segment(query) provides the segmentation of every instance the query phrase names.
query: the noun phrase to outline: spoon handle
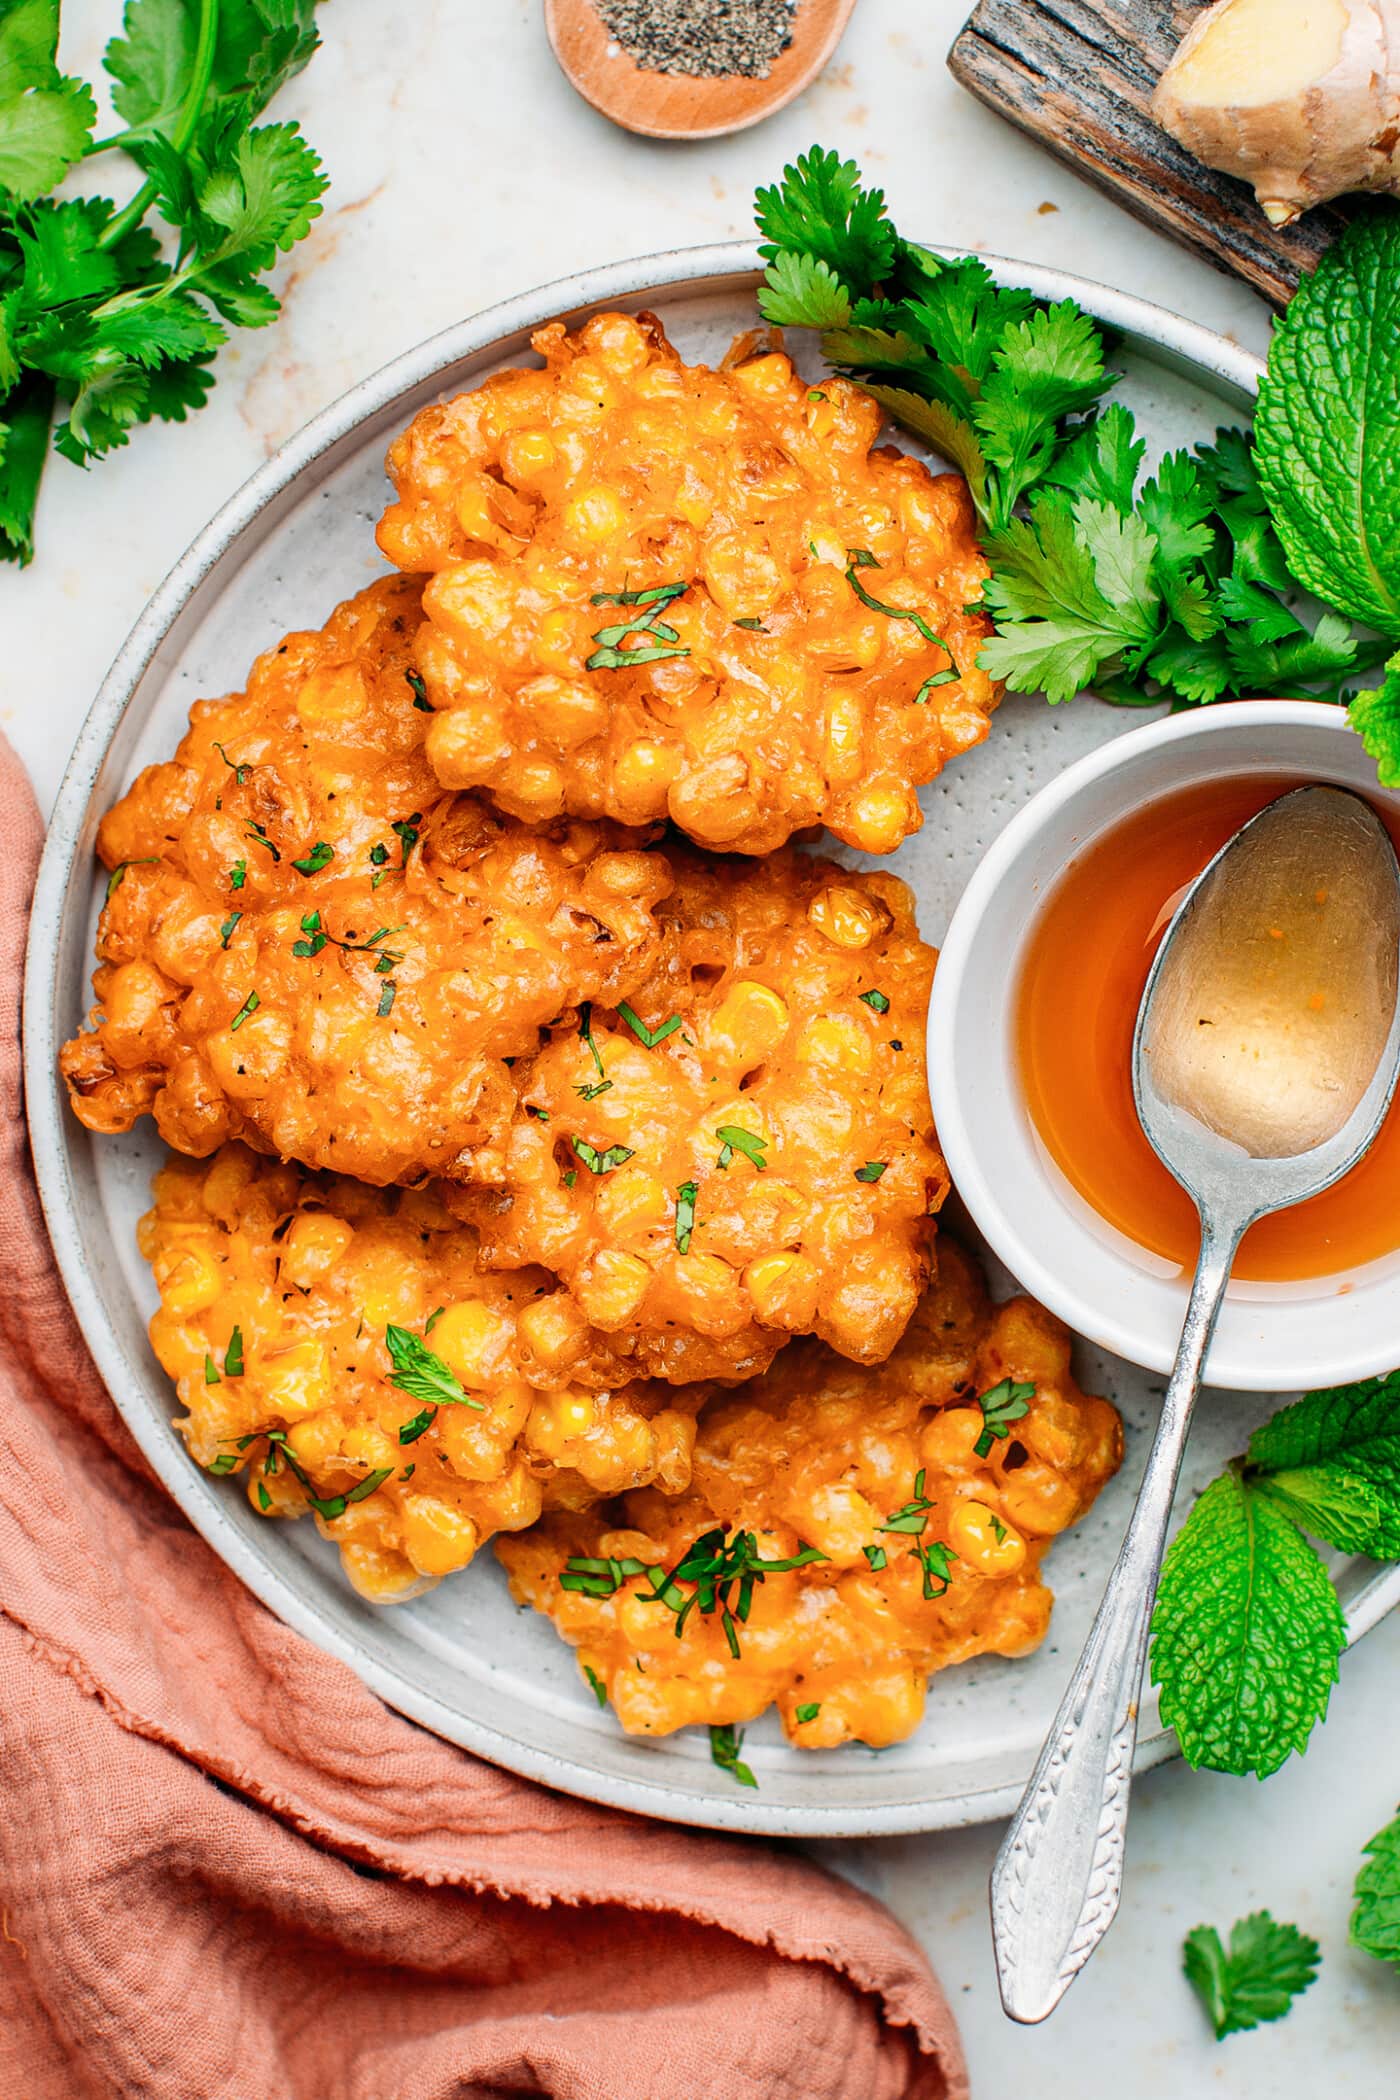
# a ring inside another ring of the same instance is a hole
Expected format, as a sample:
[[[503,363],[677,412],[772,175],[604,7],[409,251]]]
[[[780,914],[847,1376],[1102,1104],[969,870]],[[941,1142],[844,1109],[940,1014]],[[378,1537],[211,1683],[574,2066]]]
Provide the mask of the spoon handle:
[[[1194,1400],[1241,1231],[1217,1232],[1206,1226],[1175,1364],[1133,1515],[1089,1637],[997,1857],[990,1885],[993,1933],[1002,2003],[1010,2018],[1031,2024],[1047,2017],[1106,1932],[1118,1908],[1141,1684],[1151,1617],[1172,1503]]]

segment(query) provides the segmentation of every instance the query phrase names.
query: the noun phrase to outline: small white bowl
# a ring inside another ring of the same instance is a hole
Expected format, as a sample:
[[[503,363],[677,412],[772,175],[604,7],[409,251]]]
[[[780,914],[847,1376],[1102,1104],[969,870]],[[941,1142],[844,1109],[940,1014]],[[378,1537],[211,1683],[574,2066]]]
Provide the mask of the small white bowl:
[[[954,1184],[988,1242],[1024,1286],[1083,1336],[1142,1366],[1165,1373],[1174,1358],[1190,1280],[1101,1221],[1050,1159],[1023,1102],[1015,1040],[1016,994],[1026,936],[1048,891],[1083,848],[1143,805],[1200,782],[1251,775],[1356,788],[1375,805],[1400,809],[1400,798],[1377,787],[1375,768],[1339,707],[1312,701],[1254,701],[1209,707],[1125,733],[1070,767],[1015,815],[978,867],[955,912],[936,974],[927,1042],[935,1124]],[[1341,1383],[1386,1371],[1400,1362],[1400,1257],[1397,1253],[1345,1274],[1292,1283],[1232,1282],[1208,1358],[1209,1383],[1242,1391],[1285,1391]]]

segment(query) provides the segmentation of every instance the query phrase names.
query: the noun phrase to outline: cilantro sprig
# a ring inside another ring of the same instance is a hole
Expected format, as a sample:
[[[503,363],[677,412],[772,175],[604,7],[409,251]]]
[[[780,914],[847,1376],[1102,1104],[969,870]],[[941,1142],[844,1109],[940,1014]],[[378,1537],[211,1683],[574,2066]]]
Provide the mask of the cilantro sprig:
[[[1231,1929],[1227,1949],[1216,1927],[1198,1926],[1183,1941],[1183,1971],[1201,2001],[1217,2040],[1284,2017],[1295,1998],[1315,1981],[1320,1959],[1319,1944],[1292,1924],[1276,1922],[1265,1909],[1241,1919]]]
[[[815,146],[755,199],[767,270],[759,307],[772,324],[818,329],[828,362],[861,381],[892,415],[962,471],[981,519],[991,573],[982,595],[997,632],[980,647],[978,665],[1011,687],[1062,702],[1087,687],[1120,704],[1197,704],[1248,692],[1336,698],[1342,682],[1380,663],[1400,639],[1400,536],[1393,476],[1384,470],[1396,424],[1400,225],[1391,215],[1381,236],[1359,221],[1337,242],[1315,284],[1295,298],[1261,403],[1259,451],[1241,430],[1221,430],[1213,444],[1167,454],[1144,481],[1145,445],[1127,408],[1104,400],[1115,383],[1101,330],[1072,300],[1046,305],[1021,288],[998,285],[977,258],[944,259],[902,237],[889,220],[882,191],[864,187],[856,164]],[[1400,782],[1400,656],[1385,687],[1359,705],[1356,726]],[[1329,441],[1332,402],[1346,392],[1358,427],[1375,401],[1368,449]],[[1294,608],[1297,582],[1333,601],[1310,627]],[[1320,505],[1330,513],[1328,560],[1303,553]],[[1368,588],[1363,568],[1384,542],[1384,589]],[[1389,647],[1354,637],[1352,618],[1378,623]],[[1306,358],[1336,383],[1307,386]],[[866,596],[852,559],[851,587]]]
[[[1248,1450],[1204,1491],[1166,1555],[1152,1626],[1151,1670],[1160,1689],[1163,1718],[1175,1729],[1188,1762],[1231,1773],[1265,1776],[1305,1746],[1314,1724],[1325,1715],[1345,1640],[1343,1615],[1328,1571],[1304,1532],[1344,1551],[1387,1559],[1400,1556],[1400,1378],[1397,1374],[1312,1393],[1277,1413],[1253,1433]]]
[[[89,85],[57,70],[59,0],[17,0],[0,16],[0,555],[26,563],[33,555],[35,510],[52,427],[55,450],[83,465],[126,443],[133,428],[154,419],[181,421],[204,403],[213,381],[212,360],[232,328],[262,326],[276,318],[280,302],[263,281],[276,260],[309,231],[328,181],[296,124],[254,122],[285,81],[305,65],[317,47],[313,0],[127,0],[122,33],[108,44],[103,60],[121,129],[95,140],[97,102]],[[111,151],[133,161],[144,180],[124,208],[102,195],[56,198],[49,194],[80,164]]]

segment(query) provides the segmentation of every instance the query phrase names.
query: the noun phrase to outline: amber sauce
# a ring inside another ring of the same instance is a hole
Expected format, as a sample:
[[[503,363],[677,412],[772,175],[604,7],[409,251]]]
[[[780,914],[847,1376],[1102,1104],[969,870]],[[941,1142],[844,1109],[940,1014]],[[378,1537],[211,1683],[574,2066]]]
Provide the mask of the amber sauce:
[[[1019,1058],[1027,1105],[1044,1145],[1067,1179],[1101,1217],[1144,1248],[1189,1270],[1196,1257],[1200,1234],[1194,1205],[1153,1153],[1137,1119],[1131,1088],[1131,1047],[1137,1011],[1154,953],[1182,892],[1238,828],[1292,782],[1257,777],[1204,784],[1155,801],[1094,842],[1069,865],[1034,922],[1018,988],[1016,1014]],[[1341,1181],[1308,1202],[1263,1219],[1247,1233],[1236,1260],[1235,1275],[1253,1281],[1286,1282],[1349,1271],[1400,1247],[1400,1109],[1397,1102],[1369,1154]],[[1400,823],[1382,810],[1387,825],[1400,846]]]

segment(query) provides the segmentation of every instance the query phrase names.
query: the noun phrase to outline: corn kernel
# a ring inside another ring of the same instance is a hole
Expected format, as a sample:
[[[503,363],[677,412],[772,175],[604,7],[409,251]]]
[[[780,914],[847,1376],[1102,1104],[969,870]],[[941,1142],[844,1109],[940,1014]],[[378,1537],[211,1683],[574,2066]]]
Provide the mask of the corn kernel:
[[[326,1214],[302,1212],[294,1220],[283,1244],[281,1267],[282,1276],[298,1287],[309,1288],[312,1283],[326,1276],[345,1255],[354,1237],[353,1228],[342,1219]]]
[[[486,557],[461,561],[435,575],[424,593],[424,609],[452,640],[470,646],[508,641],[517,622],[516,593],[505,569]]]
[[[554,465],[557,458],[556,448],[546,431],[537,428],[513,431],[506,439],[502,448],[502,463],[508,479],[516,484],[532,482],[542,476]]]
[[[325,1345],[316,1339],[296,1343],[262,1358],[257,1365],[257,1386],[266,1397],[269,1410],[289,1421],[317,1412],[328,1405],[331,1397],[330,1365]]]
[[[531,1410],[526,1429],[527,1440],[534,1451],[545,1458],[558,1463],[568,1444],[588,1434],[596,1419],[597,1407],[591,1396],[581,1392],[565,1392],[537,1399]]]
[[[468,1388],[482,1389],[491,1383],[510,1336],[510,1320],[499,1311],[483,1302],[468,1300],[448,1306],[433,1328],[429,1344]]]
[[[934,1413],[923,1428],[920,1442],[922,1455],[931,1465],[941,1468],[966,1468],[973,1463],[975,1443],[982,1432],[983,1422],[980,1410],[973,1407],[946,1407]]]
[[[820,1278],[816,1266],[804,1256],[794,1253],[780,1252],[761,1257],[750,1263],[743,1273],[743,1283],[758,1318],[765,1323],[803,1332],[815,1318]]]
[[[853,840],[862,850],[873,853],[885,853],[893,850],[919,827],[921,821],[917,799],[911,789],[868,787],[854,802],[849,819]]]
[[[297,695],[296,706],[298,718],[309,727],[341,724],[356,720],[364,713],[367,701],[365,686],[360,670],[353,665],[327,666],[314,671],[302,682]]]
[[[166,1270],[164,1263],[158,1262],[155,1271],[164,1310],[175,1319],[187,1318],[211,1307],[217,1302],[223,1288],[224,1279],[221,1267],[211,1254],[192,1248],[180,1254]]]
[[[341,1558],[346,1575],[353,1588],[370,1602],[380,1604],[402,1601],[426,1587],[424,1579],[403,1554],[370,1542],[358,1540],[341,1545]]]
[[[478,784],[509,755],[510,747],[500,710],[483,703],[474,704],[435,714],[428,726],[424,746],[427,758],[445,787],[460,787]]]
[[[346,1422],[339,1411],[329,1408],[288,1425],[287,1440],[293,1454],[305,1468],[315,1471],[323,1468],[340,1456]]]
[[[780,353],[772,353],[745,361],[734,369],[731,376],[736,386],[743,391],[759,397],[771,399],[779,397],[792,385],[793,370],[790,360]]]
[[[471,1518],[447,1502],[425,1495],[405,1495],[402,1510],[402,1539],[404,1551],[417,1573],[440,1577],[470,1564],[479,1543],[479,1530]]]
[[[640,1167],[628,1165],[608,1175],[600,1184],[596,1200],[598,1216],[605,1224],[610,1241],[636,1241],[643,1249],[650,1238],[665,1227],[668,1214],[668,1191],[658,1179]]]
[[[855,694],[842,693],[833,697],[827,706],[824,731],[824,765],[828,781],[835,785],[846,785],[859,777],[861,771],[864,721],[860,699]]]
[[[716,1056],[744,1073],[761,1064],[780,1043],[788,1027],[789,1014],[786,1002],[767,986],[753,980],[740,980],[732,986],[708,1021],[705,1039]]]
[[[837,946],[854,951],[863,949],[882,931],[885,922],[877,905],[860,891],[840,884],[831,884],[822,889],[808,904],[808,919],[823,935]]]
[[[603,485],[596,485],[581,491],[567,503],[563,517],[563,529],[569,538],[599,545],[615,540],[626,532],[626,513],[623,505],[613,490]]]
[[[605,1330],[612,1330],[622,1326],[638,1312],[651,1284],[652,1273],[646,1262],[629,1253],[604,1249],[595,1254],[580,1273],[575,1286],[577,1296],[587,1318],[595,1325]]]
[[[227,1146],[218,1154],[204,1179],[202,1190],[202,1206],[211,1216],[230,1221],[235,1211],[238,1198],[254,1177],[255,1167],[253,1156],[241,1146]]]
[[[661,813],[665,807],[666,792],[679,769],[682,753],[656,741],[641,739],[629,743],[616,758],[613,767],[613,791],[624,820]]]
[[[572,614],[564,607],[556,607],[544,615],[537,624],[531,645],[533,657],[544,669],[568,677],[578,672],[582,652],[575,637],[575,622]]]
[[[797,1055],[803,1062],[854,1073],[866,1073],[872,1069],[873,1053],[867,1032],[857,1023],[843,1016],[830,1016],[813,1019],[801,1031],[796,1048]]]
[[[586,1323],[578,1307],[565,1292],[560,1291],[535,1301],[520,1312],[517,1324],[520,1338],[543,1366],[553,1370],[565,1368],[576,1360],[584,1348],[587,1335]]]
[[[798,1528],[803,1538],[834,1561],[848,1565],[864,1565],[862,1547],[875,1538],[881,1515],[856,1488],[838,1481],[818,1489],[808,1500],[802,1512]]]
[[[531,822],[544,822],[563,811],[566,781],[560,768],[547,758],[522,756],[508,762],[498,773],[494,785],[496,798],[509,813]]]
[[[546,675],[525,683],[516,696],[518,704],[553,742],[569,749],[602,733],[608,725],[608,710],[602,697],[589,686],[577,681]]]
[[[979,1574],[994,1577],[1015,1573],[1026,1560],[1026,1542],[1015,1529],[997,1519],[986,1504],[968,1499],[957,1504],[948,1521],[948,1542],[958,1556]]]

